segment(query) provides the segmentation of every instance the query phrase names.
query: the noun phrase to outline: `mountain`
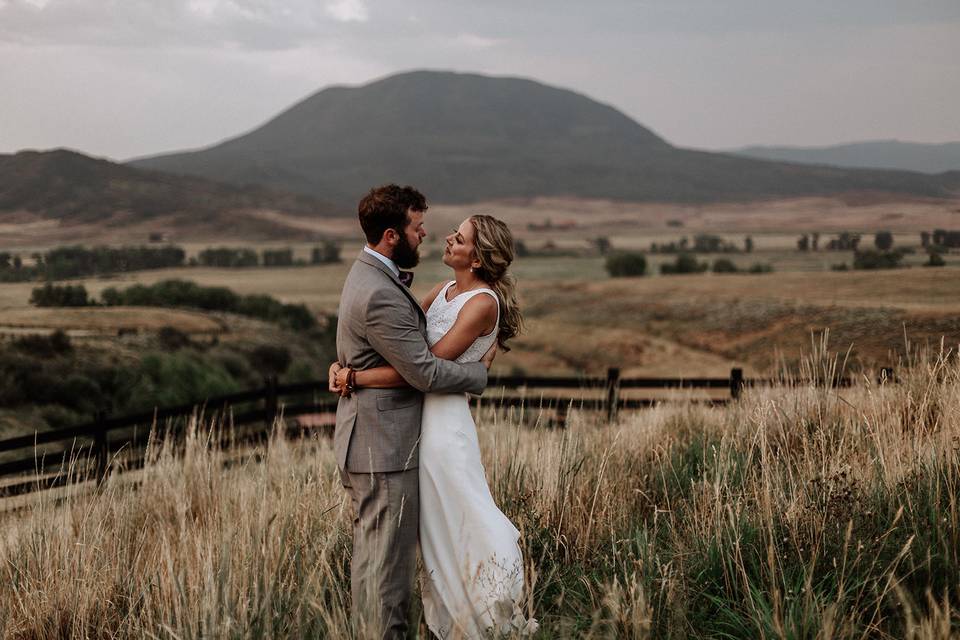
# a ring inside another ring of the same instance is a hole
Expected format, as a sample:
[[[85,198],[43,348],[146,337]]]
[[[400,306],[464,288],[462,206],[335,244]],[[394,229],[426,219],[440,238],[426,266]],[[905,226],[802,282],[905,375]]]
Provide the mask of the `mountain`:
[[[207,177],[237,184],[256,184],[313,195],[351,206],[372,186],[390,181],[418,185],[433,202],[468,202],[506,197],[569,196],[637,201],[707,202],[874,191],[902,196],[947,197],[960,190],[960,173],[935,177],[907,172],[850,170],[770,162],[736,156],[677,148],[617,110],[582,95],[529,80],[447,72],[417,71],[392,76],[358,87],[330,87],[308,97],[255,130],[205,149],[134,160],[132,166]]]
[[[869,141],[823,147],[754,146],[732,151],[737,155],[769,160],[854,168],[894,169],[927,173],[937,173],[960,170],[960,142],[937,144],[912,143],[893,140]]]
[[[294,231],[269,219],[270,214],[305,219],[333,215],[337,210],[330,205],[307,196],[276,192],[262,187],[238,187],[219,183],[203,178],[173,175],[130,167],[63,149],[48,151],[24,151],[11,155],[0,155],[0,218],[27,221],[53,221],[56,227],[126,227],[146,224],[157,229],[177,229],[183,235],[201,231],[232,235],[239,229],[258,235],[275,236],[294,235]]]

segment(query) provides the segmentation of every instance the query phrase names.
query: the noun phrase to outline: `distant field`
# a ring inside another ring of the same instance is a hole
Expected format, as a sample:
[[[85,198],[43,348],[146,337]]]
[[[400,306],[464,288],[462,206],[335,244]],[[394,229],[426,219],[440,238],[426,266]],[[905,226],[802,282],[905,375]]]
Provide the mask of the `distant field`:
[[[946,254],[947,268],[921,268],[926,256],[920,247],[920,230],[960,228],[960,202],[930,201],[893,202],[812,198],[744,204],[689,206],[541,198],[429,208],[426,224],[429,234],[413,290],[421,295],[450,274],[438,259],[444,235],[472,213],[485,212],[504,218],[529,250],[539,254],[549,242],[561,255],[523,257],[514,262],[530,327],[511,352],[497,358],[497,369],[540,372],[601,371],[608,366],[620,366],[633,375],[725,375],[731,366],[744,366],[749,374],[770,371],[780,359],[792,359],[809,344],[811,332],[831,329],[834,347],[845,350],[852,344],[854,361],[865,367],[894,362],[903,348],[905,331],[908,339],[960,341],[960,253]],[[219,241],[215,239],[179,237],[173,228],[169,238],[193,256],[209,246],[243,246],[257,249],[292,247],[296,259],[308,260],[315,242],[305,240],[312,234],[326,233],[343,240],[343,264],[286,268],[219,269],[205,268],[169,269],[81,281],[95,298],[106,288],[184,277],[206,286],[225,286],[241,294],[266,293],[288,303],[303,303],[317,313],[335,313],[343,280],[361,244],[355,219],[300,220],[305,236],[289,241]],[[184,315],[137,310],[35,311],[27,305],[34,283],[0,284],[0,326],[71,327],[80,331],[92,324],[118,325],[129,320],[144,327],[170,324],[188,332],[203,314]],[[754,252],[696,256],[707,263],[724,256],[744,270],[757,263],[773,266],[774,274],[658,276],[661,263],[674,261],[675,255],[649,253],[650,246],[688,239],[699,233],[712,233],[740,247],[748,234],[754,240]],[[915,249],[903,259],[907,269],[884,272],[832,272],[832,265],[852,264],[852,252],[797,252],[797,237],[817,230],[822,248],[834,234],[844,230],[862,234],[861,246],[872,247],[876,230],[892,230],[896,246]],[[598,237],[608,238],[614,249],[646,251],[649,277],[611,281],[591,242]],[[141,242],[145,239],[102,231],[84,242]],[[19,242],[14,251],[24,256],[49,247],[39,230],[34,244]]]
[[[637,237],[645,248],[651,240],[667,239],[697,233],[720,233],[738,237],[748,233],[774,239],[768,248],[793,248],[796,235],[818,231],[825,235],[842,231],[869,233],[885,229],[917,241],[920,230],[960,229],[960,200],[923,200],[894,201],[852,196],[845,198],[801,198],[755,202],[690,205],[655,203],[635,203],[567,198],[541,198],[502,200],[460,205],[431,204],[425,222],[428,232],[441,237],[473,213],[487,213],[507,221],[519,238],[535,241],[550,239],[562,244],[602,234],[630,243]],[[235,229],[225,229],[218,233],[191,233],[192,220],[181,220],[181,225],[153,221],[111,226],[60,226],[57,221],[30,222],[26,219],[0,225],[0,249],[26,254],[68,242],[120,244],[145,243],[152,232],[164,232],[172,243],[201,248],[216,243],[266,245],[307,244],[311,238],[326,236],[352,241],[360,238],[356,217],[294,217],[266,211],[248,214]],[[548,218],[555,225],[573,223],[569,230],[536,231],[527,228],[529,223],[543,224]],[[279,224],[270,234],[259,234],[249,218],[261,225]],[[237,241],[233,234],[246,229],[245,241]],[[290,235],[277,237],[278,229]]]
[[[916,341],[938,341],[942,335],[950,345],[960,343],[960,269],[954,266],[934,269],[920,268],[864,272],[778,272],[760,275],[715,275],[663,276],[616,280],[606,277],[600,258],[525,258],[516,263],[529,330],[515,343],[515,350],[497,357],[497,369],[545,373],[600,370],[618,365],[631,375],[725,375],[732,366],[743,366],[750,373],[769,372],[781,356],[790,361],[809,347],[811,333],[831,329],[835,348],[845,350],[853,344],[853,362],[865,367],[895,363],[906,338]],[[267,269],[170,269],[81,281],[94,297],[107,287],[156,282],[168,278],[188,278],[203,285],[228,287],[241,294],[268,293],[285,302],[302,302],[318,313],[335,313],[348,263],[327,266]],[[30,308],[27,303],[33,284],[0,285],[0,324],[30,324],[31,317],[40,326],[62,326],[73,318],[80,329],[100,314],[122,316],[130,312],[114,309],[73,311],[66,314]],[[424,258],[413,289],[420,296],[449,274],[437,258]],[[159,314],[151,323],[170,324],[191,331],[174,317],[161,320]],[[192,323],[199,314],[191,314],[182,321]],[[129,317],[152,314],[144,309]]]

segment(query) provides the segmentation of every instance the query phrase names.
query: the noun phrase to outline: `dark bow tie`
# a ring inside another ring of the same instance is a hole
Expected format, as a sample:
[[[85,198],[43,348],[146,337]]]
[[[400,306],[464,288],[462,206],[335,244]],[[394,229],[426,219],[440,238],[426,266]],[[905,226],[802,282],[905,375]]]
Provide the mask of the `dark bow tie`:
[[[405,286],[409,288],[412,284],[414,277],[414,273],[411,271],[400,271],[399,276],[398,276],[401,283]]]

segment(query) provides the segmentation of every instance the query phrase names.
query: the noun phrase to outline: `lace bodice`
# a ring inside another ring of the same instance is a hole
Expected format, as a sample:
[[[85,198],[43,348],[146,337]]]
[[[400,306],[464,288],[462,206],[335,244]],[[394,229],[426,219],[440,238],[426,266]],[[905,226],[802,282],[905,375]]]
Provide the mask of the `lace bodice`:
[[[481,288],[461,293],[448,302],[446,298],[447,291],[456,282],[452,281],[443,287],[426,312],[428,344],[432,347],[452,328],[460,311],[467,301],[477,294],[486,293],[492,296],[497,302],[497,327],[489,334],[478,337],[455,361],[459,363],[478,362],[496,340],[499,326],[499,300],[495,292],[488,288]]]

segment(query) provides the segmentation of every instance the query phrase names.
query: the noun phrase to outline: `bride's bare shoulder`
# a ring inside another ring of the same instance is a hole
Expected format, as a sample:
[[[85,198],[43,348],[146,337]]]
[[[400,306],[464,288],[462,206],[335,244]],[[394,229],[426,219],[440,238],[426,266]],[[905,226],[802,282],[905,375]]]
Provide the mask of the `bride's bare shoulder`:
[[[437,296],[449,281],[445,280],[436,284],[429,293],[425,296],[421,302],[421,306],[424,311],[428,310]]]

